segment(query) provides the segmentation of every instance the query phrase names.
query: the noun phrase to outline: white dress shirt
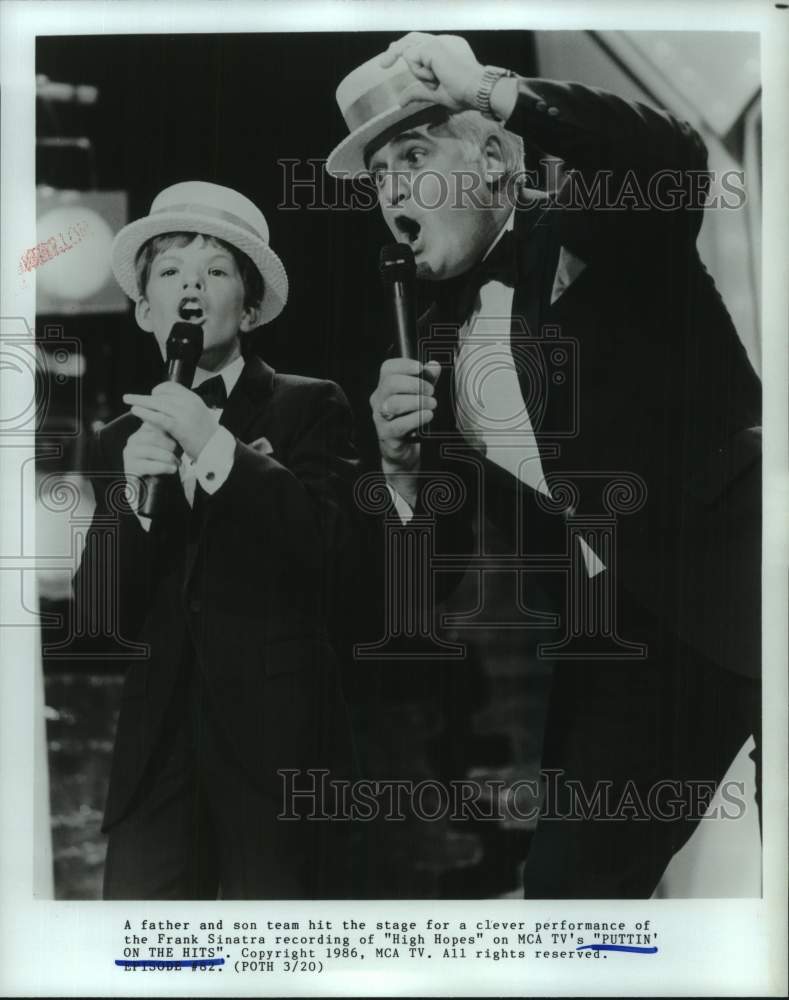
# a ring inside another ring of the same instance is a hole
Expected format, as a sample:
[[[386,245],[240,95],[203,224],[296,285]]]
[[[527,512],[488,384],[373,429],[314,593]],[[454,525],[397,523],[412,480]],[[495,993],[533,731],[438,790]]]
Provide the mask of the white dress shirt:
[[[520,386],[511,348],[510,335],[514,289],[499,281],[489,280],[482,286],[469,318],[459,330],[458,347],[454,363],[455,411],[457,425],[469,445],[530,487],[548,496],[550,491],[545,481],[538,444]],[[585,541],[579,537],[579,543],[589,577],[594,577],[607,568]],[[394,505],[404,524],[414,515],[409,504],[390,487]],[[486,257],[504,234],[514,228],[514,210],[487,252]]]
[[[218,425],[224,410],[215,408],[211,412],[217,423],[218,427],[194,461],[183,452],[179,466],[179,476],[188,503],[192,507],[197,482],[209,494],[215,493],[225,482],[233,465],[236,439],[226,428]],[[191,389],[196,389],[200,384],[218,374],[223,378],[228,398],[239,379],[244,366],[244,357],[238,357],[218,373],[205,370],[197,367]],[[150,528],[150,518],[137,514],[140,523],[147,532]]]

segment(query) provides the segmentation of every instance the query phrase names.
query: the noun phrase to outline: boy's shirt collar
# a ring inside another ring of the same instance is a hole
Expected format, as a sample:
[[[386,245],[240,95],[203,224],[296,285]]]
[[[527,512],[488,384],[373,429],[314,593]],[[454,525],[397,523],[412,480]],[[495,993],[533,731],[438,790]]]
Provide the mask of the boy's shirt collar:
[[[197,388],[201,383],[218,374],[222,377],[228,397],[229,397],[239,378],[244,368],[244,360],[243,356],[239,356],[219,372],[213,372],[197,367],[195,373],[192,386],[193,390]]]

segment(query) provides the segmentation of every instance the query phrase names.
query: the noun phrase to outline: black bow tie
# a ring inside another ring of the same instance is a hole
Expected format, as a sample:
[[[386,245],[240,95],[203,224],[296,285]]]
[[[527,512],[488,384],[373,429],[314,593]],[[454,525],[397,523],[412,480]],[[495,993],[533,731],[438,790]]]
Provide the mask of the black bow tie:
[[[476,265],[469,274],[469,279],[476,282],[478,289],[488,281],[497,280],[513,288],[518,283],[519,273],[519,244],[513,231],[509,230],[503,234],[485,258]]]
[[[518,283],[520,272],[520,243],[512,230],[504,233],[485,258],[477,263],[471,270],[457,277],[440,283],[436,288],[436,300],[443,313],[453,318],[456,323],[464,323],[472,312],[479,290],[490,281],[497,281],[514,288]]]
[[[220,374],[207,379],[198,386],[193,391],[201,397],[208,407],[223,409],[227,400],[227,393],[224,381]]]

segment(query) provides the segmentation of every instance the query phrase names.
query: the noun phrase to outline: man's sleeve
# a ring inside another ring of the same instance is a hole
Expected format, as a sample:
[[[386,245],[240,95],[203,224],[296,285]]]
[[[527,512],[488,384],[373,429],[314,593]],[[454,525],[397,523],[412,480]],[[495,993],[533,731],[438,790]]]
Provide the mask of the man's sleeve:
[[[703,140],[687,122],[677,120],[667,112],[639,102],[632,102],[600,89],[579,84],[532,78],[519,78],[516,106],[506,126],[549,154],[561,157],[570,168],[599,170],[607,168],[614,170],[675,168],[704,170],[707,164],[707,152]]]
[[[633,258],[630,245],[642,255],[650,239],[669,234],[675,254],[681,240],[694,241],[700,230],[709,183],[707,150],[703,140],[690,124],[642,103],[628,101],[599,89],[578,84],[519,77],[516,105],[505,127],[522,137],[535,163],[535,150],[564,162],[555,201],[593,222],[599,236],[615,236],[618,243],[597,239],[595,249],[605,251],[606,244],[619,250],[619,259]]]
[[[392,502],[402,524],[407,525],[413,519],[414,511],[411,506],[391,485],[387,484],[387,488],[389,492]]]

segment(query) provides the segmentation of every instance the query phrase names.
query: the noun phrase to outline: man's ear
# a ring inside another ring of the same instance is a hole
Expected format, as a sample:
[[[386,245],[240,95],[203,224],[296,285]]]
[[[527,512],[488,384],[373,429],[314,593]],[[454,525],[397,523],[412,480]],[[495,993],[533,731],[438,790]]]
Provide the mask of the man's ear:
[[[258,325],[262,307],[262,302],[257,305],[244,308],[239,326],[240,332],[247,332]]]
[[[505,172],[504,155],[500,138],[495,134],[490,134],[486,140],[483,150],[484,173],[485,181],[489,188],[495,188],[500,184]]]
[[[146,298],[143,297],[138,299],[135,305],[135,318],[138,325],[141,329],[147,332],[153,332],[153,327],[150,320],[150,316],[151,308]]]

